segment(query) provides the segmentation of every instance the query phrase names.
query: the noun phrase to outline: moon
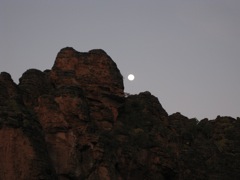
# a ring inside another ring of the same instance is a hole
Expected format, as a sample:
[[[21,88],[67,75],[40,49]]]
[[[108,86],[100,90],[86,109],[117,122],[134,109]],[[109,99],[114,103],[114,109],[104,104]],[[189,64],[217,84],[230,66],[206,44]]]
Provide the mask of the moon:
[[[135,77],[134,76],[133,74],[129,74],[128,76],[128,80],[131,81],[133,81]]]

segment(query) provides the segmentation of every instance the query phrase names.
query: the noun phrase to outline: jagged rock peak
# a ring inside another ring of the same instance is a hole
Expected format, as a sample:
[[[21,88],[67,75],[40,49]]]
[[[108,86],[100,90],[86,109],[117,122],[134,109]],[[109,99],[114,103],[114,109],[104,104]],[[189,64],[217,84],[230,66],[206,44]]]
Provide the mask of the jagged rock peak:
[[[58,55],[62,53],[69,53],[70,52],[78,54],[79,53],[83,53],[81,54],[88,53],[103,54],[107,55],[107,53],[102,49],[94,49],[90,50],[87,52],[79,52],[74,49],[75,48],[69,47],[64,47],[66,48],[62,48],[59,52]]]
[[[4,156],[0,157],[0,179],[9,180],[58,179],[62,180],[71,179],[86,179],[90,180],[101,179],[160,179],[164,180],[207,179],[215,180],[222,179],[240,179],[240,118],[223,117],[219,116],[214,120],[206,119],[199,121],[195,118],[190,119],[179,113],[168,115],[156,97],[147,91],[134,95],[127,94],[124,98],[123,87],[123,77],[113,60],[102,49],[97,49],[86,52],[79,52],[70,47],[65,47],[58,53],[54,64],[51,70],[42,71],[34,69],[27,70],[20,79],[19,85],[15,84],[9,74],[5,72],[0,73],[0,154]]]
[[[0,75],[0,101],[3,101],[3,99],[6,99],[14,97],[17,93],[16,85],[12,79],[10,74],[6,72],[1,72]]]
[[[30,107],[37,104],[38,98],[39,97],[44,94],[48,94],[52,88],[52,86],[47,74],[39,70],[35,69],[30,69],[25,72],[24,72],[22,76],[19,80],[19,83],[18,88],[21,90],[21,94],[23,98],[25,105],[30,106]]]
[[[10,74],[6,72],[1,72],[0,75],[1,80],[2,79],[11,80],[12,79]]]
[[[50,77],[56,86],[74,85],[78,85],[85,88],[85,90],[92,90],[92,87],[99,89],[108,88],[112,94],[115,94],[120,96],[124,96],[123,89],[124,89],[123,82],[123,78],[115,62],[109,57],[105,51],[99,49],[93,50],[88,51],[90,52],[79,52],[74,49],[70,47],[67,47],[60,50],[60,51],[57,55],[54,65],[50,74]]]

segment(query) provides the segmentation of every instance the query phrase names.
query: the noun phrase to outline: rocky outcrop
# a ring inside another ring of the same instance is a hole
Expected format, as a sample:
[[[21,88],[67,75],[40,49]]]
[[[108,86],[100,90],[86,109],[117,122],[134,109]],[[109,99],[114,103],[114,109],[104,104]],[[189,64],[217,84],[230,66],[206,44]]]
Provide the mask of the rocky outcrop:
[[[0,73],[0,92],[1,96],[0,113],[0,149],[1,153],[0,164],[0,179],[57,179],[57,177],[48,152],[41,125],[38,120],[35,113],[30,109],[25,106],[22,95],[20,90],[17,86],[12,80],[10,75],[6,73]]]
[[[234,119],[230,117],[222,117],[218,116],[215,120],[204,119],[199,122],[194,119],[189,119],[185,117],[179,113],[169,116],[170,126],[177,132],[177,136],[174,142],[180,144],[177,146],[178,156],[178,160],[179,168],[178,166],[179,176],[180,179],[231,179],[238,179],[240,176],[240,170],[239,166],[240,164],[239,137],[240,119]]]
[[[73,179],[123,179],[230,179],[240,179],[240,118],[218,117],[214,120],[205,119],[200,121],[188,118],[179,113],[168,115],[159,102],[150,92],[144,92],[137,95],[131,95],[124,97],[123,77],[113,60],[102,50],[94,50],[84,53],[78,52],[72,48],[67,47],[60,51],[51,70],[41,71],[34,69],[30,69],[23,74],[18,85],[13,82],[10,75],[4,71],[0,75],[0,155],[0,179],[58,179],[62,180]]]

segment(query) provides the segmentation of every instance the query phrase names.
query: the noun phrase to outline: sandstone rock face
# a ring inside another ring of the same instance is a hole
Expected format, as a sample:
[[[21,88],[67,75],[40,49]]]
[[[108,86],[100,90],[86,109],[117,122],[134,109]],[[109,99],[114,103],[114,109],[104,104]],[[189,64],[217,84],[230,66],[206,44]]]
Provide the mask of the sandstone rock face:
[[[20,89],[17,86],[12,80],[10,75],[6,73],[0,73],[0,92],[1,96],[0,115],[0,151],[1,155],[0,162],[0,179],[57,179],[57,177],[48,152],[45,141],[41,126],[38,121],[34,113],[24,105],[23,100]]]
[[[87,179],[91,171],[96,174],[93,179],[99,174],[96,164],[100,162],[103,150],[98,143],[99,139],[99,134],[103,131],[110,131],[113,125],[116,120],[119,106],[123,103],[124,99],[123,84],[123,79],[116,65],[108,55],[102,50],[93,50],[86,53],[82,53],[78,52],[72,48],[64,48],[58,54],[56,60],[52,69],[49,73],[49,79],[51,83],[45,85],[50,93],[38,97],[38,104],[34,109],[45,132],[45,137],[49,151],[57,173],[61,179],[74,178]]]
[[[214,120],[205,119],[201,121],[190,119],[178,113],[168,115],[159,102],[150,92],[144,92],[137,95],[131,95],[124,97],[123,77],[113,60],[102,50],[94,50],[84,53],[78,52],[72,48],[66,47],[58,53],[52,69],[43,72],[36,69],[30,69],[23,74],[18,85],[13,82],[10,75],[3,71],[0,76],[0,179],[8,180],[21,179],[58,179],[62,180],[79,179],[116,179],[120,180],[129,179],[175,179],[179,180],[192,179],[240,179],[240,118],[235,119],[230,117],[218,117]]]
[[[109,93],[116,95],[123,96],[123,78],[114,61],[102,50],[92,50],[87,53],[78,52],[72,48],[63,48],[58,54],[50,75],[52,80],[56,86],[69,85],[80,85],[88,90],[92,90],[93,87],[98,88],[103,91],[105,90]]]

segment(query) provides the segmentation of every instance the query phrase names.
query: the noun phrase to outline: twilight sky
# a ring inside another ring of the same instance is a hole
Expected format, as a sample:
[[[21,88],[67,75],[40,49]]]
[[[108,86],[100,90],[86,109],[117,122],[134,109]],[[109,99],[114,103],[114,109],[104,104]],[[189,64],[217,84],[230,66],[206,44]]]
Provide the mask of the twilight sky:
[[[0,71],[9,72],[16,83],[26,69],[34,68],[43,70],[52,68],[56,56],[61,48],[68,46],[82,52],[100,48],[106,51],[117,64],[124,78],[125,91],[134,94],[147,90],[157,97],[162,105],[169,114],[179,112],[190,118],[195,117],[199,119],[206,118],[212,119],[219,115],[225,116],[240,117],[240,0],[123,0],[119,1],[101,0],[59,0],[55,1],[45,0],[0,0]],[[135,80],[130,82],[126,76],[131,73],[135,75]]]

